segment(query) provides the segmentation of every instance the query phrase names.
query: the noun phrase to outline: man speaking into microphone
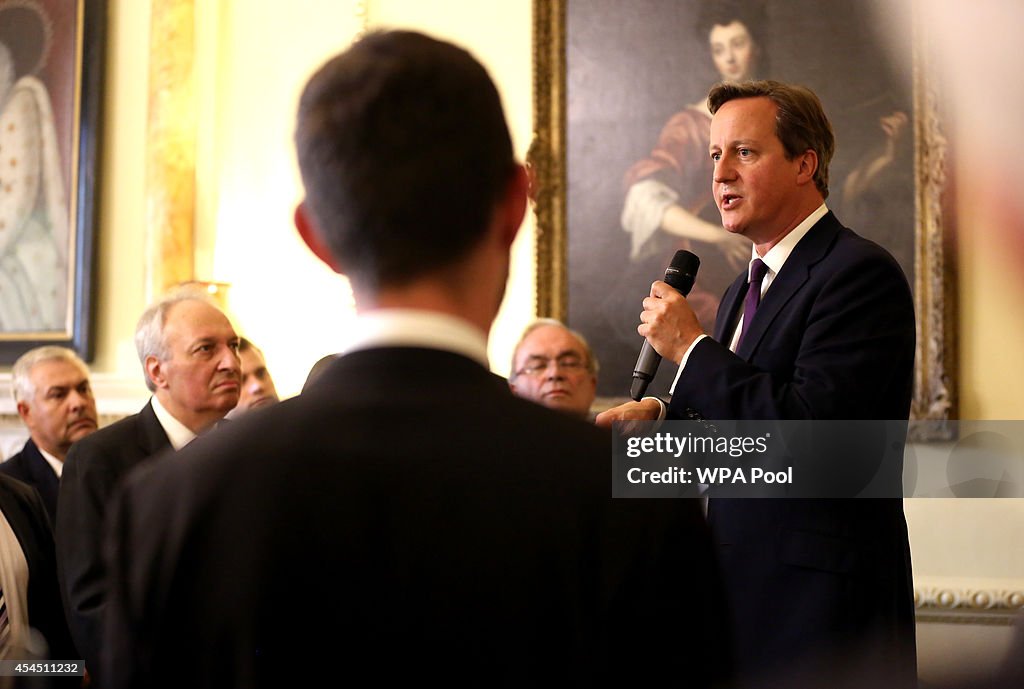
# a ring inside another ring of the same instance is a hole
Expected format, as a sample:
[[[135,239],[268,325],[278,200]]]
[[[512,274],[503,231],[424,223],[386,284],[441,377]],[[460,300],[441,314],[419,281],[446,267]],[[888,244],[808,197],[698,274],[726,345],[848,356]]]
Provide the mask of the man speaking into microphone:
[[[616,407],[597,417],[600,425],[630,419],[685,418],[695,413],[709,420],[815,420],[908,419],[912,391],[915,332],[913,301],[905,276],[889,252],[843,226],[827,207],[828,167],[835,148],[833,132],[819,100],[809,89],[770,81],[715,85],[708,96],[712,119],[709,150],[714,166],[712,190],[726,231],[744,236],[754,242],[750,265],[724,293],[712,335],[705,334],[685,297],[665,282],[656,281],[644,303],[638,331],[661,356],[680,364],[669,404],[651,397]],[[913,593],[906,525],[901,500],[712,499],[707,508],[733,617],[737,662],[745,684],[760,687],[798,678],[807,684],[852,672],[885,673],[886,686],[914,686],[916,672]]]

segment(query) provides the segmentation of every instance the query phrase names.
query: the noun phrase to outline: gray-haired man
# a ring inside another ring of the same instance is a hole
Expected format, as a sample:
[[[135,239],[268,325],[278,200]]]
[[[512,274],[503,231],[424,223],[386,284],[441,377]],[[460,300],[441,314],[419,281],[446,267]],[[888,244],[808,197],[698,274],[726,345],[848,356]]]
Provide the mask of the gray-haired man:
[[[210,301],[197,293],[181,291],[168,295],[147,308],[136,327],[135,343],[148,388],[154,393],[149,403],[137,414],[118,421],[76,444],[68,454],[60,490],[56,537],[62,593],[74,640],[93,675],[97,672],[102,645],[101,632],[106,596],[102,541],[103,523],[109,500],[126,473],[146,459],[169,448],[177,450],[222,419],[238,403],[240,387],[239,339],[227,317]]]
[[[15,363],[12,369],[12,386],[18,413],[31,435],[22,450],[0,465],[0,472],[29,484],[39,492],[51,520],[55,520],[59,485],[65,458],[72,443],[96,431],[98,415],[87,366],[72,350],[57,346],[41,346],[26,352]]]

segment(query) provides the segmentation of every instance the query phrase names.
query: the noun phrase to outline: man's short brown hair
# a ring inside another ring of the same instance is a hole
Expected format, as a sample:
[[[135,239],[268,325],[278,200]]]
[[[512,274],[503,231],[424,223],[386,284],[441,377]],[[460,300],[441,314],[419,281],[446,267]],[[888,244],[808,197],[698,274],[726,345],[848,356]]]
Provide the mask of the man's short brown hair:
[[[783,146],[789,160],[809,150],[813,150],[817,154],[818,163],[814,178],[816,186],[824,198],[828,198],[828,167],[835,151],[835,139],[832,126],[817,95],[806,87],[769,80],[736,83],[723,82],[713,86],[708,95],[708,106],[713,115],[727,102],[738,99],[762,97],[770,99],[777,106],[776,125],[776,134]]]
[[[456,264],[484,238],[495,206],[513,178],[515,167],[513,150],[498,91],[483,66],[465,50],[421,34],[404,31],[382,31],[369,34],[321,67],[307,84],[300,100],[295,138],[308,207],[341,271],[356,283],[370,289],[400,285]]]

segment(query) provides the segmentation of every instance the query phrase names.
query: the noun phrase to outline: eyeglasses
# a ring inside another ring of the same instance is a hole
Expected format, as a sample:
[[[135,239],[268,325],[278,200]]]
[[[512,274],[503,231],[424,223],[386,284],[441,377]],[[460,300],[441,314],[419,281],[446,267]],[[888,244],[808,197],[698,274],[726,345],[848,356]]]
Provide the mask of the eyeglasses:
[[[546,357],[530,357],[526,365],[516,372],[516,375],[527,375],[536,377],[544,374],[547,370],[550,364],[554,363],[556,368],[566,372],[574,373],[586,369],[586,363],[576,355],[564,355],[555,359],[551,359]]]

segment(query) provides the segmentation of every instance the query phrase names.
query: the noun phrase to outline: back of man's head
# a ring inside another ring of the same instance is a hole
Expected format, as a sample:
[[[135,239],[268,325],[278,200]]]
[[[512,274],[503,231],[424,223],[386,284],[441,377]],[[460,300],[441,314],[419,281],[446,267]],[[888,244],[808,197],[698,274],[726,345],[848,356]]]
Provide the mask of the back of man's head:
[[[306,195],[306,205],[339,269],[358,287],[369,289],[401,285],[459,262],[483,238],[495,205],[515,171],[513,151],[498,92],[483,66],[463,49],[417,33],[394,31],[370,34],[328,62],[312,77],[301,96],[295,139]]]

